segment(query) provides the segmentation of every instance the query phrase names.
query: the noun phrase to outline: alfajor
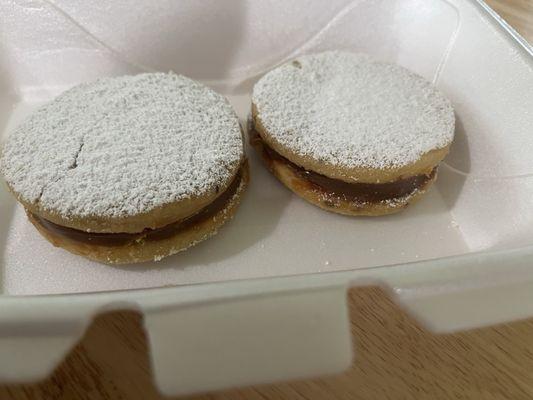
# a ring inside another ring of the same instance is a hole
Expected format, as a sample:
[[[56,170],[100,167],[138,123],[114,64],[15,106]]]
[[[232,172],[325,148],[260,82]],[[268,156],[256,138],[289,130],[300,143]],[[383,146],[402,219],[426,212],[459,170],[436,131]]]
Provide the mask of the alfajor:
[[[243,138],[238,118],[225,98],[199,83],[180,75],[160,73],[148,73],[139,75],[107,78],[74,87],[36,111],[8,136],[0,157],[0,170],[9,188],[26,210],[29,219],[43,236],[56,246],[103,263],[129,263],[157,260],[185,249],[214,234],[235,212],[248,181],[248,168],[243,150]]]
[[[333,51],[300,57],[269,72],[256,83],[253,90],[250,139],[272,172],[284,185],[309,202],[324,209],[342,214],[378,216],[400,211],[423,195],[436,179],[438,165],[448,152],[454,136],[455,117],[451,102],[428,81],[403,67],[379,61],[365,54]]]

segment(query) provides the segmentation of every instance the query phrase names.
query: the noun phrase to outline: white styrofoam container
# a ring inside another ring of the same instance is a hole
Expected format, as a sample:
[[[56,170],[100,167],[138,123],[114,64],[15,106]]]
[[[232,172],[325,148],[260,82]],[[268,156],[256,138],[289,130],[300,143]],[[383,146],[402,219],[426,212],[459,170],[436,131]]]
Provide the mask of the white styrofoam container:
[[[438,183],[421,203],[398,215],[379,218],[348,218],[326,213],[293,196],[265,171],[252,152],[252,184],[236,217],[216,237],[180,255],[155,264],[115,267],[96,264],[55,248],[39,236],[3,186],[0,191],[0,382],[31,381],[46,377],[76,343],[96,314],[113,309],[138,309],[144,316],[156,384],[165,394],[179,394],[338,372],[350,366],[352,355],[346,300],[347,288],[375,283],[391,289],[393,297],[435,332],[447,332],[533,316],[533,64],[531,47],[480,0],[402,0],[260,1],[247,0],[221,1],[169,0],[140,4],[132,0],[105,2],[74,0],[14,0],[0,2],[0,126],[4,136],[30,111],[72,85],[99,77],[154,70],[171,70],[201,80],[228,96],[243,120],[249,111],[252,83],[267,70],[293,56],[332,48],[366,52],[409,68],[435,82],[455,104],[458,124],[453,150],[441,168]]]

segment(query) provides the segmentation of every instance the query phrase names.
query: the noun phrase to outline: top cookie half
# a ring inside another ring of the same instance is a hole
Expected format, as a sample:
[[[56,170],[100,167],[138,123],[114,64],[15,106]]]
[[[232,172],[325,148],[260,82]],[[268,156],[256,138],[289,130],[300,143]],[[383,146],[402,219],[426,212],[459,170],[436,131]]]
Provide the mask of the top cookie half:
[[[402,67],[376,60],[367,55],[334,51],[300,57],[271,71],[261,78],[254,87],[252,101],[252,114],[255,128],[267,144],[283,156],[302,167],[332,178],[352,182],[388,182],[430,171],[447,153],[454,136],[455,118],[451,103],[430,82]]]
[[[11,190],[29,211],[60,225],[95,232],[139,232],[146,228],[156,228],[188,216],[210,203],[228,187],[240,167],[243,157],[242,133],[237,116],[225,98],[206,87],[188,78],[173,74],[152,73],[103,79],[72,88],[34,113],[8,136],[0,158],[0,170]]]

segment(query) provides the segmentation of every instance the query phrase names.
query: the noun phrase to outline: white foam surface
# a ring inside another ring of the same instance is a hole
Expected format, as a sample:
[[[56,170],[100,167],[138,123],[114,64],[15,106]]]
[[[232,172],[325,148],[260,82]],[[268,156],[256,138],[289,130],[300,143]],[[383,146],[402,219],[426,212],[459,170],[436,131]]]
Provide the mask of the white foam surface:
[[[55,248],[36,233],[3,185],[0,191],[0,287],[3,294],[67,293],[163,286],[293,274],[367,268],[494,249],[506,249],[529,245],[533,236],[533,142],[530,129],[533,125],[533,64],[529,56],[481,11],[472,0],[339,0],[325,9],[322,2],[295,1],[288,6],[285,1],[261,2],[240,0],[228,14],[228,7],[194,1],[172,2],[172,7],[153,2],[133,8],[129,0],[117,0],[102,8],[99,2],[81,0],[45,2],[31,0],[26,3],[0,3],[0,15],[4,16],[0,89],[6,88],[19,97],[19,107],[12,112],[7,106],[0,107],[0,128],[8,121],[11,126],[39,100],[47,100],[75,84],[104,76],[113,76],[153,69],[181,73],[204,80],[230,97],[242,119],[249,111],[251,86],[262,73],[289,58],[318,51],[338,49],[367,52],[384,61],[395,62],[436,83],[453,104],[457,119],[456,139],[435,187],[418,204],[400,214],[377,219],[363,218],[354,219],[327,213],[303,202],[285,189],[251,155],[252,183],[234,220],[222,229],[217,236],[184,253],[158,263],[118,268],[97,264]],[[4,98],[5,90],[0,90],[0,104],[15,103],[13,96]],[[119,30],[112,22],[119,14],[123,20]]]

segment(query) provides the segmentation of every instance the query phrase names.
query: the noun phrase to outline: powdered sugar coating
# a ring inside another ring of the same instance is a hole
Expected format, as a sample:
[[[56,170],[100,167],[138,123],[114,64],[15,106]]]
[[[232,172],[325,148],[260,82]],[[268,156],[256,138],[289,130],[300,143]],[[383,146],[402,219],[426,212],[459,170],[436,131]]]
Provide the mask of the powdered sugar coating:
[[[402,167],[415,162],[425,153],[449,145],[453,139],[455,120],[452,104],[430,83],[421,77],[399,66],[378,61],[367,55],[335,51],[301,57],[269,72],[255,85],[252,99],[257,111],[257,116],[272,139],[282,146],[301,156],[306,156],[334,166],[349,168],[374,168],[378,169]]]
[[[7,138],[0,161],[0,171],[14,191],[26,202],[35,203],[66,218],[97,216],[119,218],[148,212],[160,206],[207,193],[218,185],[226,185],[233,177],[243,156],[242,136],[238,118],[225,98],[197,82],[176,74],[150,73],[116,78],[107,78],[72,88],[34,113]]]

